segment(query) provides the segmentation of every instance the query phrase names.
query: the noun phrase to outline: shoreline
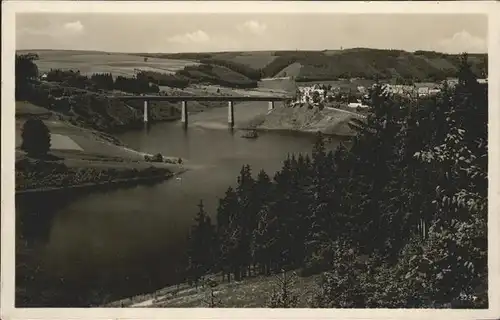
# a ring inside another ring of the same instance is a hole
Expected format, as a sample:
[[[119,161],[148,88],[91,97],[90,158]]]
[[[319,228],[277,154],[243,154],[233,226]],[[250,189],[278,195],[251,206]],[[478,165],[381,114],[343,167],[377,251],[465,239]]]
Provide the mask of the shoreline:
[[[344,134],[323,132],[322,130],[304,129],[282,128],[276,128],[256,127],[250,126],[243,124],[239,125],[235,124],[233,131],[247,131],[254,130],[258,132],[275,133],[283,133],[292,135],[313,136],[320,132],[326,137],[332,137],[343,139],[348,139],[353,138],[356,134]],[[201,128],[211,130],[230,130],[232,129],[223,124],[216,123],[216,124],[199,122],[192,125]]]
[[[53,193],[76,190],[96,190],[102,188],[111,188],[123,186],[128,185],[137,185],[151,183],[158,183],[170,179],[189,170],[185,169],[180,171],[176,172],[171,171],[167,174],[148,177],[138,177],[126,179],[118,179],[109,181],[99,182],[85,183],[76,185],[60,187],[35,188],[20,190],[16,190],[14,195],[38,194]]]
[[[304,135],[313,136],[320,132],[323,136],[328,137],[332,137],[343,139],[349,139],[355,136],[355,135],[332,133],[327,133],[320,130],[304,130],[300,129],[280,128],[262,128],[256,127],[258,128],[248,127],[238,127],[237,130],[245,131],[254,130],[258,132],[277,133],[285,133],[299,135]]]

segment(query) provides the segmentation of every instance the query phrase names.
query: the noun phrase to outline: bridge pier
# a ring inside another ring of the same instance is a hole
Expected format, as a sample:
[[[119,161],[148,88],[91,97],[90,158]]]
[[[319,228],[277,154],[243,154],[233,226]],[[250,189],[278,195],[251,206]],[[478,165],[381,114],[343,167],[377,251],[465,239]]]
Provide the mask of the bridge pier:
[[[233,101],[229,101],[228,104],[228,124],[230,128],[233,128],[234,126],[234,105]]]
[[[270,111],[274,109],[274,101],[269,101],[268,104],[268,111]]]
[[[145,124],[147,124],[149,119],[149,118],[148,101],[146,100],[144,101],[143,116],[143,120]]]
[[[188,125],[188,116],[187,101],[182,101],[181,117],[181,121],[185,129]]]

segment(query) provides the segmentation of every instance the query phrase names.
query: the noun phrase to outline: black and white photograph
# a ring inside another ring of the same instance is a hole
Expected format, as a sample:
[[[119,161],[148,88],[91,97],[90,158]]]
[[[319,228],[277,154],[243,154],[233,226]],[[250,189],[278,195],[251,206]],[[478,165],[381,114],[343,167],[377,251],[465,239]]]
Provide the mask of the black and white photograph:
[[[323,310],[328,309],[469,309],[491,311],[500,302],[493,300],[491,276],[500,273],[491,267],[492,232],[497,238],[498,224],[490,225],[493,207],[488,200],[492,182],[489,168],[493,126],[489,95],[500,87],[492,87],[490,27],[496,8],[424,12],[420,3],[414,12],[370,10],[359,2],[360,11],[281,10],[255,2],[253,11],[243,11],[236,2],[218,2],[219,12],[202,3],[199,10],[173,12],[159,2],[146,2],[141,10],[100,9],[106,2],[93,4],[61,2],[73,10],[45,10],[39,1],[32,11],[12,12],[12,51],[6,59],[2,48],[2,65],[12,71],[8,105],[2,97],[2,122],[11,122],[8,132],[2,129],[2,295],[10,295],[16,309],[79,308],[120,309],[246,308]],[[7,293],[6,279],[14,284],[14,292]],[[4,195],[9,194],[12,205],[4,208]],[[12,163],[4,167],[5,152]],[[9,186],[4,175],[11,169]],[[5,241],[8,228],[11,245]],[[133,1],[121,8],[133,8]],[[11,251],[13,261],[4,258]]]

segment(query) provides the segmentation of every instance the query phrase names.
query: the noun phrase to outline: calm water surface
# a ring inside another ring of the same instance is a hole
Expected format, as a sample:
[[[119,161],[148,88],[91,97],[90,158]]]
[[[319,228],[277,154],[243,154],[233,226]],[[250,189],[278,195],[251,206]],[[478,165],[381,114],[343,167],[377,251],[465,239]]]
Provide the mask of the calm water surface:
[[[74,296],[77,291],[81,300],[92,294],[114,298],[142,293],[160,288],[177,280],[175,270],[181,260],[187,232],[197,211],[197,204],[202,198],[210,215],[215,216],[215,210],[218,200],[229,186],[235,184],[241,165],[250,164],[255,175],[262,168],[272,176],[280,168],[287,153],[310,152],[314,137],[279,133],[262,133],[258,139],[243,139],[237,131],[232,132],[227,129],[227,108],[219,108],[190,116],[189,128],[184,131],[179,122],[157,124],[148,130],[128,132],[117,137],[129,146],[141,151],[185,158],[194,169],[182,174],[180,179],[174,179],[151,186],[143,186],[75,196],[43,198],[39,197],[16,199],[18,216],[24,219],[18,234],[29,240],[29,247],[34,249],[29,258],[40,266],[40,274],[50,279],[44,282],[45,286],[59,292],[53,299],[47,298],[53,305],[77,303],[56,298],[64,292]],[[267,112],[267,103],[254,102],[236,104],[235,115],[237,124],[259,114]]]

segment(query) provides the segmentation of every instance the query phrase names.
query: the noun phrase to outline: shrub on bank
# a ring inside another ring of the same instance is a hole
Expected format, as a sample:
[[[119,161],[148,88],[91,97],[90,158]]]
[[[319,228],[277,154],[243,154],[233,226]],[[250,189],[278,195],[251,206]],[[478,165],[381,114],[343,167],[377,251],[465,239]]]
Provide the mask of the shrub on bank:
[[[142,178],[148,178],[165,176],[171,172],[165,168],[150,167],[140,170],[134,169],[119,169],[111,168],[107,169],[87,168],[69,168],[62,163],[47,161],[34,161],[30,159],[26,159],[16,162],[16,190],[72,187],[82,185],[96,183],[110,183],[123,180]]]
[[[164,162],[163,159],[163,157],[161,153],[157,153],[157,154],[150,156],[152,155],[144,155],[144,160],[147,162]]]

